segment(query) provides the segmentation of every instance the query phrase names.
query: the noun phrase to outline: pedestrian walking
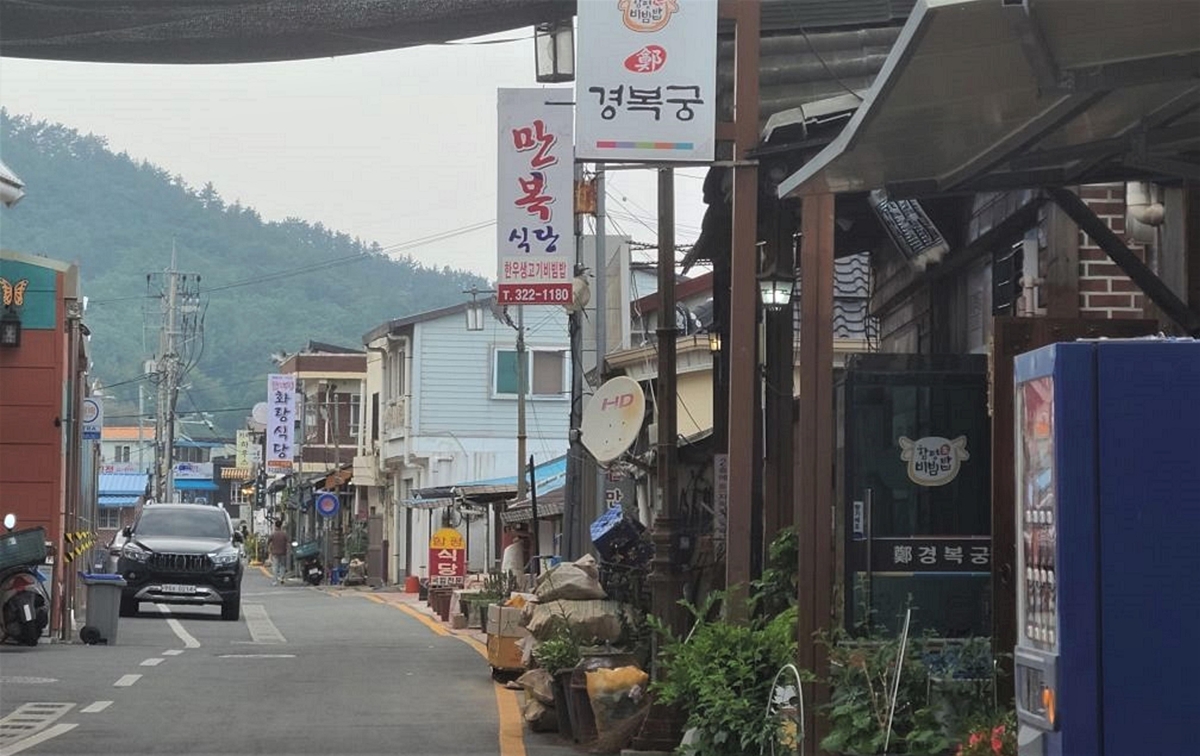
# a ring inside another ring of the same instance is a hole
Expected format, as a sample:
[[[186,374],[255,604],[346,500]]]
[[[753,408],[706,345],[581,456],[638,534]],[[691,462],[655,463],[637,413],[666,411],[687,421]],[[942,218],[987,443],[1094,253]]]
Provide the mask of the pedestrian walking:
[[[275,528],[268,540],[268,553],[272,562],[273,584],[278,585],[283,584],[285,580],[286,560],[289,545],[286,532],[282,530],[283,520],[278,518],[275,522]]]

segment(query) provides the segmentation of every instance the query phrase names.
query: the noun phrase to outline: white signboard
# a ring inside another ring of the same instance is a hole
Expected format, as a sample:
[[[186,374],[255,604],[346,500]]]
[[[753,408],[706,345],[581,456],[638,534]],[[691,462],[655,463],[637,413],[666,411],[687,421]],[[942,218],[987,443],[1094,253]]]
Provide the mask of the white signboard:
[[[209,462],[198,463],[194,462],[180,462],[173,465],[173,478],[176,480],[213,480],[213,464]]]
[[[583,160],[612,161],[708,161],[714,158],[716,111],[717,0],[589,0],[578,3],[578,55],[576,85],[576,157]]]
[[[294,427],[296,417],[295,400],[295,375],[271,374],[268,376],[266,460],[265,464],[268,472],[288,472],[292,470],[294,451],[293,445]]]
[[[103,404],[101,399],[95,398],[85,398],[82,402],[81,424],[82,428],[82,439],[87,440],[97,440],[101,438],[103,422]]]
[[[572,301],[574,250],[574,190],[572,109],[568,103],[572,93],[566,89],[498,89],[498,189],[497,232],[499,265],[496,294],[499,304],[544,305],[565,305]]]

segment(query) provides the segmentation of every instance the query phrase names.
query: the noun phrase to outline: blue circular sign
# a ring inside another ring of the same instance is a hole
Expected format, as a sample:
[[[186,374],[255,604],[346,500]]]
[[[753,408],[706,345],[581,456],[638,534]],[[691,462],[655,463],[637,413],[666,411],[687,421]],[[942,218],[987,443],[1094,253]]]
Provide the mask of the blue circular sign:
[[[336,515],[340,508],[340,501],[336,494],[328,492],[322,492],[316,496],[315,503],[315,507],[318,513],[323,516],[328,518]]]

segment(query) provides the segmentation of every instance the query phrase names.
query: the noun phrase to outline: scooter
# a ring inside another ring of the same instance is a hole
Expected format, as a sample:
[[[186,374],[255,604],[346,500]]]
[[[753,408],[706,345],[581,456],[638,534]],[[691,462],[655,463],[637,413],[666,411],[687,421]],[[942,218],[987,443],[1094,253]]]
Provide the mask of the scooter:
[[[41,527],[15,532],[16,518],[10,513],[5,516],[3,523],[6,532],[0,538],[0,641],[11,641],[35,647],[49,621],[49,605],[48,596],[42,584],[45,580],[37,568],[45,561],[46,553],[45,530]]]
[[[315,586],[320,584],[324,578],[324,568],[320,558],[320,546],[319,542],[314,541],[303,544],[292,542],[293,556],[296,561],[300,576],[309,584]]]

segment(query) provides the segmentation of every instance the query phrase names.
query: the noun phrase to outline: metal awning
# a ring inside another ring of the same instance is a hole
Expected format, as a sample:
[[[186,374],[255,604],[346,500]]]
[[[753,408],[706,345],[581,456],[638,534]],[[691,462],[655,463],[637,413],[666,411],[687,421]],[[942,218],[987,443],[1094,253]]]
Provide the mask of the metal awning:
[[[97,499],[97,505],[101,508],[114,508],[135,506],[141,497],[136,495],[99,495]]]
[[[1085,3],[1074,0],[920,0],[863,103],[837,139],[779,186],[779,196],[862,192],[882,188],[895,198],[1129,180],[1200,179],[1200,0],[1101,0]]]
[[[405,508],[430,509],[462,503],[482,505],[499,503],[515,499],[517,495],[517,476],[509,476],[473,481],[447,486],[428,487],[414,490],[411,497],[401,503]],[[548,492],[565,480],[566,470],[566,455],[535,465],[534,476],[539,492],[544,490]]]
[[[98,477],[97,488],[99,497],[114,496],[132,496],[136,497],[145,493],[148,483],[148,475],[144,473],[100,473]]]

